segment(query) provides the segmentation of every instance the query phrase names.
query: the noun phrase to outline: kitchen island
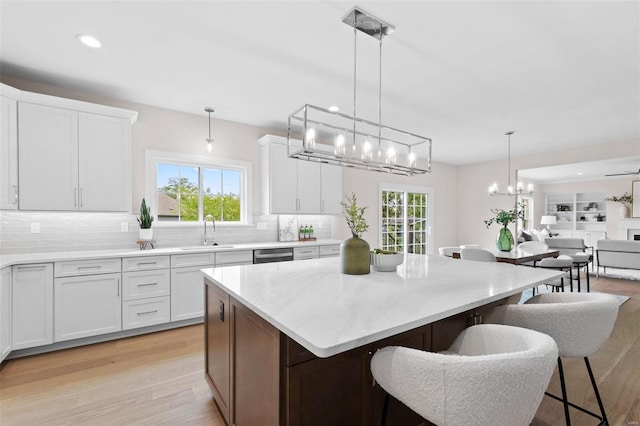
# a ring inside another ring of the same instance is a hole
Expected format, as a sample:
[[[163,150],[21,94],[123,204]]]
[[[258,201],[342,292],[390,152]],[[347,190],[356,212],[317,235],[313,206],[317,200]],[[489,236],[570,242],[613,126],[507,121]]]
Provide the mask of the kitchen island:
[[[446,349],[462,329],[482,321],[483,316],[507,297],[560,276],[559,272],[504,264],[464,261],[437,256],[408,255],[396,272],[378,272],[357,276],[340,274],[338,258],[318,259],[297,262],[204,269],[206,310],[205,317],[205,375],[219,408],[228,424],[247,425],[297,425],[301,424],[362,425],[378,424],[382,405],[382,393],[369,372],[370,357],[379,348],[390,345],[399,345],[434,351]],[[418,424],[423,421],[401,405],[390,406],[388,424]]]

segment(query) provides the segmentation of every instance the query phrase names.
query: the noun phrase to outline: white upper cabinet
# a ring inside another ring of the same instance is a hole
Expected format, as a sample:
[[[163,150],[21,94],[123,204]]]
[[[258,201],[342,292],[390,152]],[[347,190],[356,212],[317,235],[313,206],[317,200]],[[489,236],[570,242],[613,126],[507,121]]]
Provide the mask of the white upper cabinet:
[[[26,92],[19,92],[18,107],[18,139],[19,210],[84,211],[130,211],[131,175],[130,149],[131,127],[138,114],[133,111]]]
[[[19,192],[20,210],[77,210],[79,193],[78,180],[78,113],[74,111],[27,103],[19,103]]]
[[[287,154],[286,138],[268,135],[259,140],[262,152],[261,172],[262,184],[262,207],[263,213],[272,214],[340,214],[339,202],[342,196],[341,181],[341,171],[339,167],[289,158]]]
[[[10,209],[15,210],[18,206],[18,179],[17,164],[18,160],[17,135],[17,102],[15,98],[12,94],[18,92],[7,86],[1,84],[2,94],[0,97],[1,114],[0,119],[0,209]]]
[[[101,211],[129,211],[131,178],[130,155],[130,124],[123,119],[94,114],[79,113],[79,169],[79,180],[80,184],[79,205],[80,210]]]

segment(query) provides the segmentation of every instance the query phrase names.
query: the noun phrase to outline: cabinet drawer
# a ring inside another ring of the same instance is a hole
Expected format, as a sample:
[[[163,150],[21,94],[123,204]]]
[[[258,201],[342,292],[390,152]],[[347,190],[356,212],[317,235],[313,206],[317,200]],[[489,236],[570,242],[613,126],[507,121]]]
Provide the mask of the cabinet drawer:
[[[54,271],[55,277],[87,275],[113,273],[121,271],[121,258],[111,258],[109,259],[81,260],[57,262],[54,263]]]
[[[171,255],[171,267],[174,268],[179,267],[202,266],[206,266],[210,267],[214,266],[215,262],[215,254],[212,252],[208,252],[204,253],[191,254],[179,255]]]
[[[340,245],[329,245],[327,246],[321,246],[319,247],[320,257],[340,256]]]
[[[170,295],[170,269],[163,269],[161,270],[129,272],[123,274],[123,300],[132,300],[152,297],[165,296]]]
[[[313,246],[311,247],[298,247],[294,248],[294,260],[308,259],[315,258],[319,257],[319,246]]]
[[[218,266],[229,264],[247,263],[251,264],[253,261],[253,250],[246,250],[244,251],[239,251],[219,252],[215,254],[215,265]]]
[[[123,318],[123,330],[131,329],[169,322],[170,318],[170,296],[159,297],[137,300],[123,302],[123,308],[122,312]]]
[[[170,267],[170,256],[144,256],[125,258],[122,259],[122,271],[125,272],[130,271],[134,271],[158,269],[164,269]]]

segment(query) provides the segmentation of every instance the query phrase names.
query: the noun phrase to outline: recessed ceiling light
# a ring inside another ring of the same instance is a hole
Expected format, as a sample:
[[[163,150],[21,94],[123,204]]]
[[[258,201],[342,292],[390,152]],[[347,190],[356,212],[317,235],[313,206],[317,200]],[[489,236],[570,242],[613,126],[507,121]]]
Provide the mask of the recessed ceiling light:
[[[579,176],[581,176],[585,173],[581,172],[578,172],[577,175]]]
[[[79,41],[88,47],[97,48],[101,47],[101,42],[94,37],[90,35],[82,34],[80,34],[76,36]]]
[[[340,107],[336,106],[337,105],[333,105],[329,107],[328,110],[332,112],[336,112],[340,110]]]

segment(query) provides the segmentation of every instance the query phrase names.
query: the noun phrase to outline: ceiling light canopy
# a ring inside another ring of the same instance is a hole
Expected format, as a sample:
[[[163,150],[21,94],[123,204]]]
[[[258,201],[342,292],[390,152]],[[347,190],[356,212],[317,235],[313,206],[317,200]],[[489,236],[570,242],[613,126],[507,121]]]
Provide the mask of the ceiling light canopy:
[[[353,93],[353,116],[340,112],[307,104],[301,107],[288,117],[288,157],[309,161],[333,164],[360,169],[384,172],[408,176],[431,172],[431,139],[382,124],[381,92],[382,58],[382,40],[396,29],[393,26],[369,14],[355,6],[343,19],[344,23],[352,27],[354,32],[354,70]],[[357,101],[356,84],[357,56],[357,35],[359,31],[379,40],[379,76],[378,123],[357,117],[356,112]]]
[[[93,36],[85,34],[78,34],[76,37],[80,42],[89,47],[96,48],[100,48],[101,46],[101,42]]]
[[[205,111],[208,113],[209,119],[209,130],[208,137],[206,140],[207,144],[206,148],[209,153],[212,152],[214,139],[211,138],[211,113],[215,111],[213,107],[205,107]]]
[[[509,131],[504,134],[508,136],[508,181],[507,188],[506,192],[500,192],[499,189],[498,184],[495,182],[490,186],[488,191],[490,196],[512,196],[516,194],[533,194],[534,191],[533,184],[528,184],[525,191],[524,183],[520,182],[517,182],[515,192],[511,182],[511,136],[515,131]]]

